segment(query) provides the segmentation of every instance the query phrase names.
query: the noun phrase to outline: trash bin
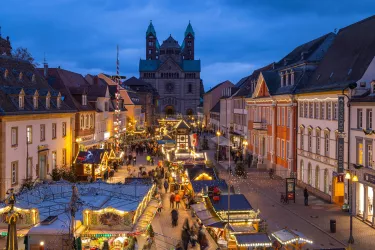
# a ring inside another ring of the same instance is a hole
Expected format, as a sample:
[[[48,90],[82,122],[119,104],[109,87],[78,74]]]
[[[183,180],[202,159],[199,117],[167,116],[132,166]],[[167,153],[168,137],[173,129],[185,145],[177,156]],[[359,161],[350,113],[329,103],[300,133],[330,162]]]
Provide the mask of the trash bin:
[[[331,219],[330,222],[330,232],[332,233],[336,233],[336,220]]]

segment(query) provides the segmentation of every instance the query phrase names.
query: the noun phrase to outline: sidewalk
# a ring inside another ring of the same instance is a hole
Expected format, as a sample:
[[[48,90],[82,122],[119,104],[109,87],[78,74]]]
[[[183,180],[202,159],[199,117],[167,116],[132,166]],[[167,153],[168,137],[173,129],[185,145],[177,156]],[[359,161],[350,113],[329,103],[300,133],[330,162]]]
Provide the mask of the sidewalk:
[[[286,227],[302,232],[308,238],[313,239],[313,246],[306,246],[306,249],[337,248],[347,246],[347,241],[349,238],[349,214],[342,211],[336,204],[329,204],[311,195],[309,198],[309,207],[304,206],[303,190],[297,188],[296,193],[296,203],[291,202],[286,205],[280,204],[280,192],[285,192],[285,180],[277,179],[271,180],[267,172],[253,171],[248,173],[248,178],[246,179],[230,176],[226,170],[228,166],[226,162],[219,164],[220,178],[225,179],[234,186],[236,192],[244,194],[255,209],[260,209],[262,218],[266,220],[268,224],[268,231],[271,232],[279,230]],[[356,242],[351,249],[360,250],[371,250],[375,249],[375,230],[369,226],[353,217],[353,235]],[[334,234],[330,233],[329,228],[330,219],[336,219],[337,232]],[[209,159],[216,163],[213,156],[215,152],[211,151],[206,151]]]

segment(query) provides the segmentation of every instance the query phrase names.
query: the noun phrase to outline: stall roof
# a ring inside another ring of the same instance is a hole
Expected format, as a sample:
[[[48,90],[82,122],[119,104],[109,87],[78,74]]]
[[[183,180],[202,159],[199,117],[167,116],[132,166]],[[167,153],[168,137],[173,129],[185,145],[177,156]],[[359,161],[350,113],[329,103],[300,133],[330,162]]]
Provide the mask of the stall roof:
[[[304,234],[295,230],[285,228],[283,229],[272,233],[272,236],[276,238],[276,240],[280,242],[282,244],[286,244],[287,242],[296,241],[301,241],[306,242],[311,244],[312,242],[312,241],[307,239]]]
[[[217,187],[223,192],[227,192],[228,188],[228,186],[225,180],[220,180],[220,179],[218,180],[207,180],[195,181],[191,181],[191,182],[194,192],[200,192],[207,187]]]
[[[265,233],[244,233],[240,234],[236,234],[234,235],[238,244],[240,245],[255,244],[272,244],[272,242],[269,236]]]
[[[248,211],[253,210],[252,206],[251,206],[246,197],[242,194],[234,194],[230,195],[230,210],[233,211]],[[211,203],[215,210],[218,211],[227,211],[228,209],[228,195],[220,195],[220,199],[217,201],[213,201],[211,196],[210,199]]]
[[[84,151],[80,151],[77,156],[76,159],[75,163],[80,164],[100,164],[102,161],[104,155],[107,154],[106,150],[104,149],[91,149],[93,150]]]
[[[203,167],[199,167],[195,166],[195,167],[187,169],[189,178],[191,181],[195,180],[198,176],[204,173],[205,173],[210,176],[214,179],[217,179],[217,177],[213,168]]]

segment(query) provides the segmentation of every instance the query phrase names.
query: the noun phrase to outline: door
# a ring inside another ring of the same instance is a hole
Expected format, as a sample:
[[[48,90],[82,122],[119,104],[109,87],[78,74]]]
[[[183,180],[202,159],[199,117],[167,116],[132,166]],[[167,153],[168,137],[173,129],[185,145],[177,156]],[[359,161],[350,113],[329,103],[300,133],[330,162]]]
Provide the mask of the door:
[[[40,154],[39,157],[39,178],[42,179],[46,179],[47,171],[47,155],[45,154]]]

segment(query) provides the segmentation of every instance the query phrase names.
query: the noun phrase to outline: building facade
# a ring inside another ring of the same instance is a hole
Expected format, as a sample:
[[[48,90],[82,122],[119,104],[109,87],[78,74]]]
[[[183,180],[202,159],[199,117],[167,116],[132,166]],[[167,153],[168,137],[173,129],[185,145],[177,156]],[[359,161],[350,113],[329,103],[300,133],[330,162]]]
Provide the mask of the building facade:
[[[16,59],[6,53],[0,56],[0,174],[0,197],[4,198],[8,188],[14,188],[17,192],[23,184],[38,179],[43,180],[48,178],[53,169],[60,167],[70,167],[72,155],[71,147],[72,135],[72,124],[74,120],[75,108],[70,106],[65,102],[61,93],[51,87],[31,64],[25,61]]]
[[[146,60],[140,60],[139,67],[140,79],[150,84],[156,89],[159,94],[159,104],[157,108],[157,113],[164,115],[174,115],[178,114],[185,115],[196,115],[198,106],[200,102],[201,84],[200,74],[201,68],[200,60],[195,60],[195,32],[189,22],[184,35],[184,40],[181,46],[171,35],[160,46],[158,40],[153,24],[151,22],[146,32]]]

